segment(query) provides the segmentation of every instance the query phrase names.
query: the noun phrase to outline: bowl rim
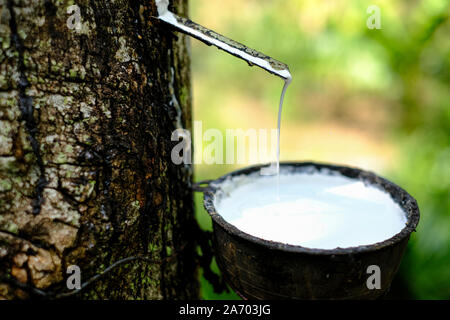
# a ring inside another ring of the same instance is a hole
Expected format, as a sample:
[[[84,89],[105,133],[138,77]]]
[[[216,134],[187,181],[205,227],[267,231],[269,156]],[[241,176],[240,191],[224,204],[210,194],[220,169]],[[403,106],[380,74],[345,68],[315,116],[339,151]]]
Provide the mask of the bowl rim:
[[[268,164],[263,164],[253,165],[230,172],[214,180],[208,181],[208,186],[204,191],[203,203],[206,210],[213,220],[213,224],[215,223],[231,235],[238,237],[250,242],[267,248],[271,250],[277,250],[294,253],[306,253],[316,255],[339,255],[372,252],[378,250],[394,245],[409,237],[412,232],[416,230],[420,217],[420,212],[416,200],[402,188],[390,181],[372,172],[361,169],[355,167],[307,161],[306,162],[284,161],[280,163],[280,167],[292,167],[295,171],[309,173],[312,166],[315,172],[319,172],[325,169],[331,171],[336,172],[349,178],[362,181],[380,189],[389,194],[394,202],[396,202],[405,213],[407,220],[404,228],[399,232],[393,236],[383,241],[368,245],[363,245],[343,248],[339,247],[332,249],[311,248],[263,239],[244,232],[228,222],[218,213],[214,206],[215,194],[218,190],[215,186],[227,179],[231,177],[255,172]]]

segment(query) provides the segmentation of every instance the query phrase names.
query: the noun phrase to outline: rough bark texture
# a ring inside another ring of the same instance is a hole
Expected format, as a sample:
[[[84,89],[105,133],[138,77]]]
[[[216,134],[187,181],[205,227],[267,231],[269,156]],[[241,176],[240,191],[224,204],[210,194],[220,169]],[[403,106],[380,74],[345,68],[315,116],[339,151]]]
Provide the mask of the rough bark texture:
[[[25,286],[55,292],[66,292],[66,267],[75,264],[81,268],[82,282],[97,274],[119,259],[136,255],[152,258],[155,262],[131,261],[116,268],[81,292],[77,297],[90,298],[162,299],[198,297],[198,290],[193,232],[194,218],[190,185],[192,174],[190,167],[176,166],[171,161],[171,132],[180,126],[190,129],[190,88],[188,46],[186,37],[171,32],[153,17],[158,14],[153,0],[1,0],[0,42],[0,298],[25,298],[33,295]],[[81,11],[81,29],[70,29],[66,21],[73,15],[67,12],[68,6],[77,4]],[[172,1],[171,10],[187,17],[187,1]]]

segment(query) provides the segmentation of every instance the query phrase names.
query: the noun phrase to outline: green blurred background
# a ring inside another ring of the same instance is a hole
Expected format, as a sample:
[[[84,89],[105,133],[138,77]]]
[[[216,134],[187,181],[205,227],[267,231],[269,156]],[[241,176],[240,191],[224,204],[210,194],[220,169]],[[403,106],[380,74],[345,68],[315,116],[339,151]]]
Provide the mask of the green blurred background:
[[[410,0],[360,1],[304,0],[271,1],[267,0],[190,0],[190,16],[192,20],[273,57],[289,65],[294,80],[287,92],[282,118],[281,143],[281,160],[310,160],[350,165],[376,172],[401,186],[417,199],[421,212],[421,219],[417,232],[413,234],[399,272],[392,286],[390,298],[450,299],[450,41],[449,0],[414,1]],[[209,128],[219,128],[225,137],[225,129],[276,128],[277,106],[282,86],[281,80],[256,67],[251,68],[244,62],[214,48],[192,39],[192,63],[194,119],[203,121],[203,132]],[[195,168],[195,180],[212,179],[243,166],[198,164]],[[381,29],[369,29],[365,24],[370,15],[366,10],[371,5],[378,5],[381,15]],[[202,278],[202,294],[205,299],[238,298],[233,292],[215,294],[210,284]],[[202,207],[202,194],[196,194],[197,218],[204,229],[211,229],[210,218]],[[212,267],[218,272],[215,262]]]

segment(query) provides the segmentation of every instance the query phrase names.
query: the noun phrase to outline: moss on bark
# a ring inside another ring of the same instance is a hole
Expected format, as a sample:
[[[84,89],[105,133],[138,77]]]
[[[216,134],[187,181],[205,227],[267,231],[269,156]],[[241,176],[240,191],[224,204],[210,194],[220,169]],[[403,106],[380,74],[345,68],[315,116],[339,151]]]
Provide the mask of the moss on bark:
[[[69,29],[67,9],[74,1],[3,0],[1,8],[0,43],[0,276],[41,289],[57,292],[66,291],[66,267],[75,263],[82,269],[82,279],[86,280],[118,260],[128,256],[143,255],[161,263],[152,264],[142,261],[133,261],[119,267],[78,295],[85,298],[145,299],[198,298],[195,251],[192,228],[195,224],[190,184],[192,177],[192,168],[173,165],[170,158],[172,130],[180,126],[190,129],[191,111],[189,62],[187,39],[181,35],[176,36],[155,19],[156,11],[154,1],[137,1],[81,0],[76,2],[81,12],[81,28]],[[30,294],[0,279],[0,298],[27,298]],[[187,1],[173,1],[173,10],[187,16]],[[167,261],[166,256],[175,253],[176,257]]]

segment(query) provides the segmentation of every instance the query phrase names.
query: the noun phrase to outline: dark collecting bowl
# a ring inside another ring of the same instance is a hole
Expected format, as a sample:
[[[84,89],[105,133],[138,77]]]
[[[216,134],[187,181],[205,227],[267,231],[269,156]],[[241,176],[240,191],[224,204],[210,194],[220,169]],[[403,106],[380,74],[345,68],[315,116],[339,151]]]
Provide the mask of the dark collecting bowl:
[[[347,248],[325,249],[314,249],[265,240],[243,232],[224,220],[214,205],[215,196],[222,191],[217,186],[229,177],[253,173],[260,170],[261,166],[254,166],[232,172],[211,182],[204,192],[204,205],[213,220],[214,240],[214,248],[218,265],[229,285],[244,298],[253,299],[375,299],[386,293],[398,269],[410,235],[415,229],[419,220],[419,209],[415,200],[404,190],[393,183],[370,172],[348,167],[306,162],[280,163],[281,169],[287,169],[297,173],[308,173],[324,171],[331,171],[386,191],[402,209],[407,217],[407,224],[399,233],[384,241],[373,244]],[[367,282],[373,271],[368,272],[367,268],[372,265],[378,266],[381,274],[381,288],[368,289]]]

